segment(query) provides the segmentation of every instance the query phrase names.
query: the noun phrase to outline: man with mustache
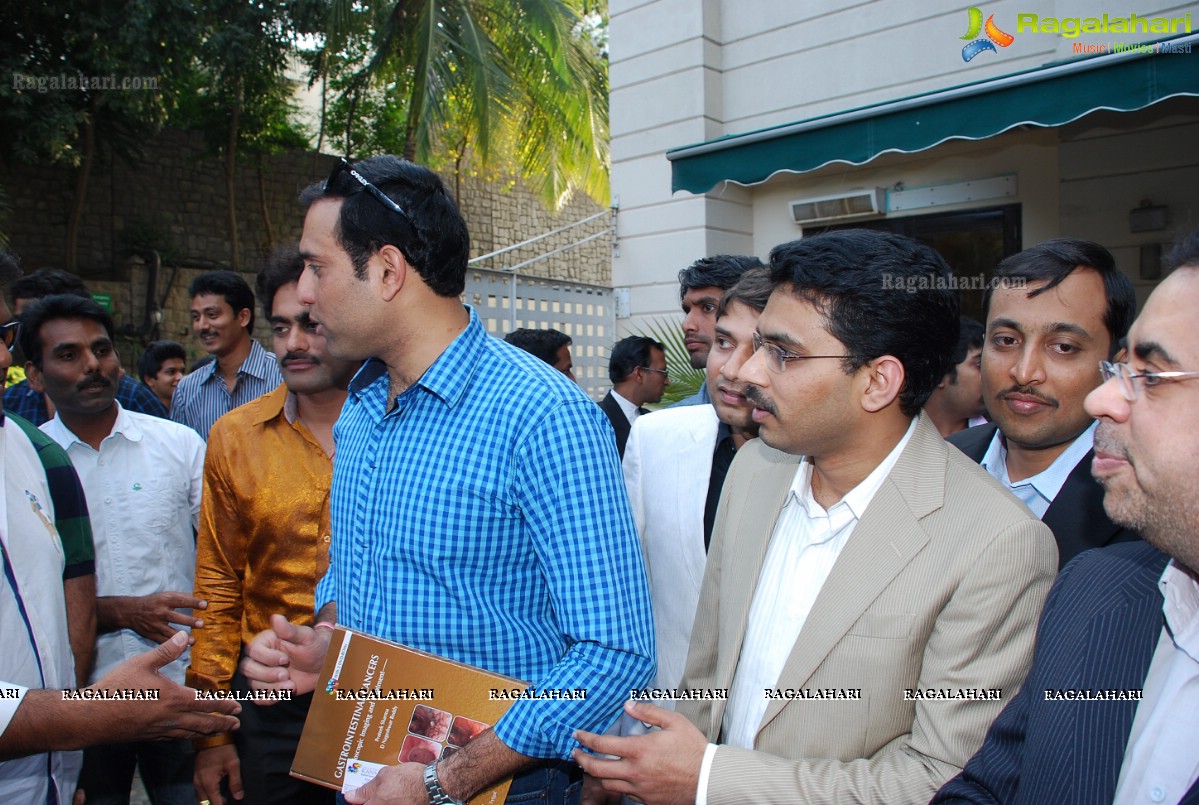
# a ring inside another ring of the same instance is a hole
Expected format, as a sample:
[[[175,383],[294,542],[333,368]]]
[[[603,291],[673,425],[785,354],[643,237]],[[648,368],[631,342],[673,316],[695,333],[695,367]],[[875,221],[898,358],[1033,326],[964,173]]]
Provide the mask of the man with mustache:
[[[198,626],[203,622],[178,610],[204,609],[204,602],[191,596],[195,555],[193,533],[200,505],[204,443],[192,430],[168,420],[125,410],[115,398],[122,368],[113,342],[112,318],[93,300],[67,295],[50,296],[28,305],[22,313],[21,347],[28,359],[26,370],[31,387],[46,394],[57,412],[41,429],[65,449],[82,482],[95,540],[97,591],[96,622],[99,633],[91,679],[93,683],[120,664],[171,638],[179,628]],[[186,740],[162,742],[145,741],[99,746],[85,751],[79,786],[93,802],[128,799],[135,766],[157,802],[192,802],[192,752]],[[186,654],[163,668],[162,673],[176,683],[183,683]]]
[[[721,489],[736,451],[759,432],[742,382],[734,379],[740,366],[753,353],[752,338],[757,320],[773,288],[765,269],[751,269],[719,300],[714,341],[707,363],[707,384],[712,404],[672,408],[635,421],[623,460],[624,476],[647,567],[654,616],[657,651],[657,672],[653,685],[657,689],[675,688],[681,679]],[[637,724],[624,718],[626,726]]]
[[[361,364],[333,357],[296,292],[304,266],[296,246],[286,246],[272,254],[258,272],[257,295],[272,332],[273,345],[285,382],[273,391],[221,417],[209,433],[197,551],[195,596],[208,602],[203,629],[196,630],[188,683],[199,690],[249,690],[247,683],[236,667],[243,650],[242,637],[269,628],[269,616],[277,611],[292,621],[313,626],[315,586],[328,567],[333,439],[332,430],[347,395],[348,383]],[[294,778],[288,773],[312,697],[310,692],[265,708],[247,700],[237,732],[196,740],[196,789],[200,799],[223,805],[226,795],[252,803],[302,805],[333,802],[331,791]]]
[[[718,255],[699,259],[679,273],[681,307],[684,315],[683,325],[684,345],[689,355],[692,368],[704,370],[715,336],[716,311],[723,293],[733,286],[746,270],[764,267],[756,256]],[[709,404],[707,383],[701,385],[697,393],[676,403],[676,407]]]
[[[745,383],[760,437],[741,448],[724,484],[681,689],[700,694],[679,702],[677,714],[643,702],[625,704],[629,716],[663,729],[628,738],[579,733],[582,745],[616,759],[575,752],[579,763],[608,790],[648,803],[822,803],[905,803],[925,801],[967,762],[997,712],[1022,682],[1032,654],[1035,624],[1057,564],[1047,528],[964,455],[947,445],[921,407],[947,370],[958,332],[958,305],[945,262],[934,250],[907,237],[865,230],[842,230],[779,245],[770,255],[774,291],[756,324],[755,351],[733,378]]]
[[[935,803],[1199,803],[1199,770],[1195,749],[1199,742],[1199,537],[1195,458],[1199,451],[1199,344],[1194,315],[1199,306],[1199,232],[1193,232],[1178,244],[1166,262],[1176,267],[1149,296],[1128,337],[1127,362],[1101,364],[1105,382],[1087,396],[1086,411],[1098,420],[1091,471],[1105,490],[1104,507],[1114,521],[1139,533],[1145,540],[1088,552],[1069,564],[1058,577],[1042,615],[1035,658],[1024,688],[993,724],[983,745],[961,774],[942,789]]]
[[[955,434],[948,439],[1007,487],[1052,529],[1059,549],[1059,567],[1086,549],[1138,538],[1133,530],[1114,524],[1103,511],[1102,490],[1089,475],[1095,422],[1082,405],[1087,394],[1102,382],[1097,363],[1114,355],[1132,320],[1137,300],[1130,279],[1118,270],[1110,253],[1097,243],[1061,237],[1035,246],[1001,261],[985,294],[986,338],[982,354],[982,395],[992,422]]]
[[[211,426],[220,416],[276,388],[283,379],[275,359],[252,336],[254,321],[254,297],[244,277],[233,271],[212,271],[197,276],[190,285],[192,328],[204,349],[216,359],[185,376],[179,383],[172,398],[171,419],[190,426],[206,440]]]

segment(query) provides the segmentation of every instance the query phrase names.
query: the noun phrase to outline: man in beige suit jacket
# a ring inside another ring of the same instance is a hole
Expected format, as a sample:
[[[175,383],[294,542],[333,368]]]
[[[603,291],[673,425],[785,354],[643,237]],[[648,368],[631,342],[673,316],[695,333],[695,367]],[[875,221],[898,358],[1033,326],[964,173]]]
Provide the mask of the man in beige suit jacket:
[[[680,702],[677,714],[640,702],[625,707],[632,716],[663,729],[633,738],[580,735],[583,744],[616,760],[575,753],[579,763],[606,788],[649,803],[923,803],[966,763],[1005,701],[1013,698],[1029,666],[1038,616],[1056,569],[1056,547],[1049,529],[978,467],[945,443],[920,408],[944,373],[957,332],[957,306],[942,259],[927,247],[897,235],[844,230],[781,245],[771,255],[772,277],[778,285],[758,323],[758,349],[741,371],[762,437],[739,450],[723,492],[682,687],[709,698]]]

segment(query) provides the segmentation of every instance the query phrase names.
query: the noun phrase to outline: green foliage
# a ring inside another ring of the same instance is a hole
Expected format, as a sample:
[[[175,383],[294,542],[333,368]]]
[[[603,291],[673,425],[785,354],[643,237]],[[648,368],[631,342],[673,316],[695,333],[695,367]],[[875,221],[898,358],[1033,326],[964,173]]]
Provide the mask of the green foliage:
[[[655,319],[650,322],[647,330],[634,332],[634,334],[652,338],[663,345],[670,375],[670,382],[658,407],[663,407],[696,394],[705,381],[706,376],[703,370],[693,368],[690,364],[690,358],[685,346],[682,330],[678,322]]]

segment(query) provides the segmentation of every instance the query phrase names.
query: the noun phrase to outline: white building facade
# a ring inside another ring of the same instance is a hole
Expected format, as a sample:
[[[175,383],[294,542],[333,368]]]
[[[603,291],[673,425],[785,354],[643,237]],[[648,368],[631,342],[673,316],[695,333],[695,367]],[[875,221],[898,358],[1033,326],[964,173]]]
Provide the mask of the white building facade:
[[[755,254],[765,260],[772,246],[833,226],[862,225],[910,234],[938,247],[965,284],[982,281],[999,258],[1061,234],[1094,240],[1109,247],[1144,299],[1159,278],[1159,257],[1177,233],[1199,224],[1199,5],[1071,0],[1001,0],[974,8],[945,0],[871,0],[851,5],[812,0],[610,0],[612,192],[619,209],[612,285],[628,289],[629,315],[618,322],[620,332],[643,330],[655,319],[678,319],[677,272],[699,257],[720,253]],[[965,294],[963,311],[977,314],[978,295]]]

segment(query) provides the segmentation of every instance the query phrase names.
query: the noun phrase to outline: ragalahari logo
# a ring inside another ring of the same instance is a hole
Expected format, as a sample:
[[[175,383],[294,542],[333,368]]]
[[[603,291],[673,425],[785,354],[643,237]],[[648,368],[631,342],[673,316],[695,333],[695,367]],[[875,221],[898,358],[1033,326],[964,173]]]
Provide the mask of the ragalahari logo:
[[[969,19],[967,32],[959,39],[970,40],[962,49],[962,57],[964,62],[969,62],[983,51],[997,52],[995,46],[1004,47],[1011,45],[1014,40],[1013,36],[1001,30],[995,23],[993,14],[987,17],[984,25],[984,16],[981,10],[971,6],[968,10]],[[983,31],[986,35],[985,39],[978,37]]]

